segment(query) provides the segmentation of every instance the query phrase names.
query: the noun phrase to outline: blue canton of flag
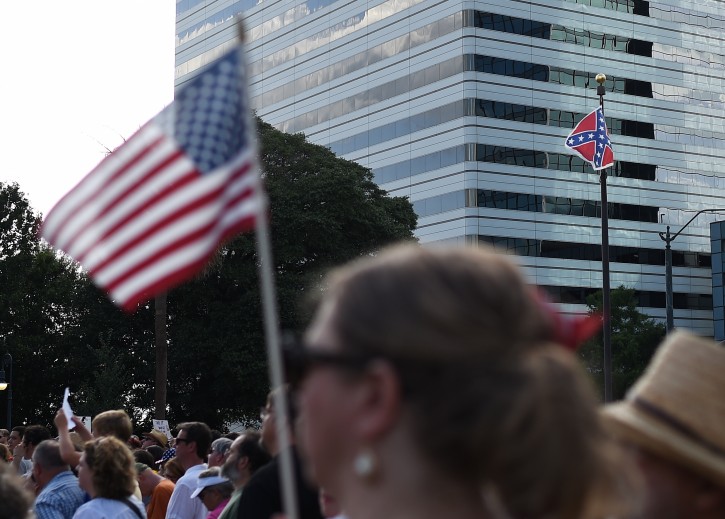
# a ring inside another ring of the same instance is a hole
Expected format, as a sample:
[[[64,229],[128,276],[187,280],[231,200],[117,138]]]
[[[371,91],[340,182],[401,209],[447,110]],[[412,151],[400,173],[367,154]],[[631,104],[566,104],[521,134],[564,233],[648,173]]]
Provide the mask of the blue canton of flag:
[[[213,171],[243,149],[248,140],[245,112],[248,109],[244,93],[238,86],[246,84],[245,70],[240,52],[230,52],[211,65],[205,73],[197,77],[187,86],[177,93],[175,100],[168,113],[165,111],[157,116],[159,125],[173,124],[173,130],[167,127],[168,132],[174,136],[178,145],[195,164],[199,171],[205,174]]]
[[[609,138],[605,120],[602,108],[600,107],[584,117],[568,136],[565,143],[568,148],[574,150],[585,160],[590,163],[595,170],[600,170],[614,165],[614,154],[610,138]]]

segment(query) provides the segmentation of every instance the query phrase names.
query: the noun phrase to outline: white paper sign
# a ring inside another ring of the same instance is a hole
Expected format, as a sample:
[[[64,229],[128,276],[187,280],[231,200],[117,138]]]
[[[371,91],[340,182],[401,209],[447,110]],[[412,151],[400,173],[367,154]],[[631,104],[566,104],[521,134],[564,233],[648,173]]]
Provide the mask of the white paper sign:
[[[64,414],[67,420],[68,424],[68,429],[69,431],[75,428],[75,424],[72,420],[73,413],[69,403],[68,399],[70,395],[69,387],[66,387],[64,393],[62,408]]]
[[[153,419],[153,428],[158,430],[166,435],[169,440],[172,438],[169,426],[168,420],[159,420]]]
[[[92,421],[91,416],[84,416],[79,418],[81,419],[81,420],[85,426],[88,431],[92,433],[91,425]]]

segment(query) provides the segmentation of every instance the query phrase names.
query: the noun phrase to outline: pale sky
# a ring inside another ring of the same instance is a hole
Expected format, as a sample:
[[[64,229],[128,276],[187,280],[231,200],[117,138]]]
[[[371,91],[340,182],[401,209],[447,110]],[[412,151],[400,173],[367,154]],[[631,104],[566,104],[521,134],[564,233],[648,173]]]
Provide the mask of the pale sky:
[[[2,0],[0,4],[0,46],[3,58],[0,67],[0,182],[17,182],[35,210],[46,214],[52,206],[104,157],[105,148],[113,149],[173,100],[175,0],[54,0],[12,1]]]

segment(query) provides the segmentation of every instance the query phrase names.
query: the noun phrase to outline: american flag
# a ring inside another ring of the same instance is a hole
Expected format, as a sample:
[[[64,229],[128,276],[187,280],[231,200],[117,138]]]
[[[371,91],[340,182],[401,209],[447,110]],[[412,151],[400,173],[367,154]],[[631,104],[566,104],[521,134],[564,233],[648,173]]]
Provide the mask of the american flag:
[[[614,165],[614,153],[608,133],[602,108],[600,107],[584,117],[568,136],[565,143],[568,148],[575,151],[591,164],[595,170],[600,170]]]
[[[239,232],[253,228],[257,216],[264,211],[265,199],[262,193],[254,135],[255,129],[247,99],[244,51],[241,44],[213,63],[176,94],[175,101],[151,120],[97,166],[50,211],[41,228],[41,237],[79,262],[98,286],[107,291],[112,299],[126,311],[134,311],[137,305],[194,276],[206,263],[222,242]]]

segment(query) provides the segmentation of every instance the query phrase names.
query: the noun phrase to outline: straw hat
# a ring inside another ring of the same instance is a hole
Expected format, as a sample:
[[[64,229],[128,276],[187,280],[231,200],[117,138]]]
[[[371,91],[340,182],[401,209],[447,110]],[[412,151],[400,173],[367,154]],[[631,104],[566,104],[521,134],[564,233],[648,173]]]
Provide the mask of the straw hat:
[[[713,342],[683,331],[677,331],[666,338],[643,375],[628,393],[624,401],[606,406],[603,411],[605,420],[616,435],[668,460],[690,469],[725,488],[725,349]]]
[[[143,437],[151,439],[155,441],[164,448],[166,448],[168,443],[168,439],[164,433],[156,429],[153,429],[149,432],[143,433]]]

